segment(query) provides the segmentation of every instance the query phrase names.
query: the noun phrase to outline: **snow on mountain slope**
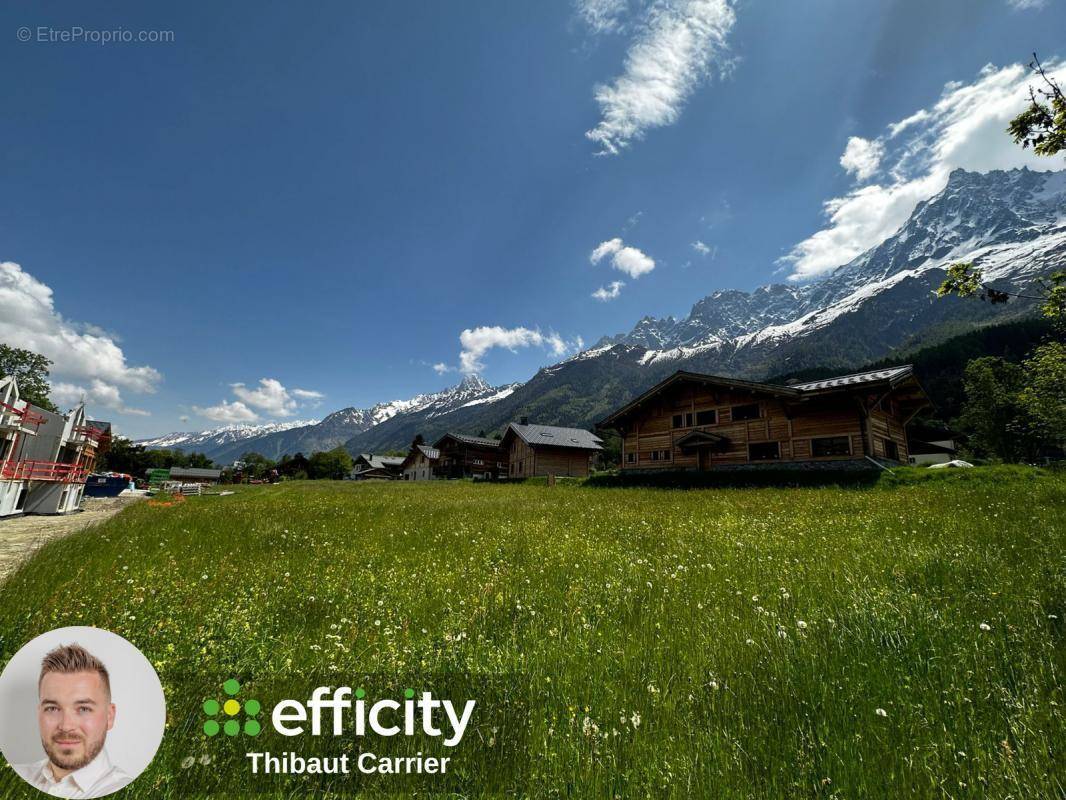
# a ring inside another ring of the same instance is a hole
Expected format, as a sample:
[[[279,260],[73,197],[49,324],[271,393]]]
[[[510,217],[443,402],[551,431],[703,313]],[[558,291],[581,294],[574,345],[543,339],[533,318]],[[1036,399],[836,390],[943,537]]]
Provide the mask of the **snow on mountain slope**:
[[[319,424],[317,419],[249,425],[234,424],[198,432],[175,432],[151,439],[140,440],[136,443],[151,449],[189,448],[209,444],[228,444],[296,428]]]
[[[719,350],[732,350],[758,345],[777,344],[813,333],[904,282],[959,261],[971,261],[985,271],[985,280],[1020,286],[1062,264],[1066,253],[1066,172],[1038,172],[1022,169],[981,174],[955,170],[941,193],[918,205],[908,221],[893,235],[819,282],[803,286],[769,285],[750,292],[718,291],[696,303],[685,320],[643,318],[631,333],[601,340],[596,351],[620,342],[648,347],[639,362],[646,365],[681,360]]]

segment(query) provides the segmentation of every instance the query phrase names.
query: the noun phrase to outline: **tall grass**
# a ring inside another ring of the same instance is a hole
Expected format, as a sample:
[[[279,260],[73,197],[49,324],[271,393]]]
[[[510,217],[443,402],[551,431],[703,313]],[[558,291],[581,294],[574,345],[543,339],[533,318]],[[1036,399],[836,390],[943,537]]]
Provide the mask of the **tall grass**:
[[[216,677],[342,673],[467,672],[519,675],[512,689],[530,702],[528,771],[517,793],[531,797],[927,797],[1062,798],[1066,782],[1063,671],[1066,666],[1066,477],[1021,470],[977,470],[935,479],[903,472],[869,488],[737,488],[683,491],[531,485],[297,483],[247,489],[229,497],[201,497],[172,508],[133,507],[101,526],[47,546],[0,587],[0,647],[4,660],[32,636],[59,626],[89,624],[114,630],[143,649],[169,688],[191,673]],[[211,751],[201,735],[172,718],[163,750],[171,756]],[[126,796],[149,797],[169,794],[166,761],[158,759]],[[19,782],[6,772],[0,784],[12,792]],[[248,776],[239,775],[231,794],[240,797]]]

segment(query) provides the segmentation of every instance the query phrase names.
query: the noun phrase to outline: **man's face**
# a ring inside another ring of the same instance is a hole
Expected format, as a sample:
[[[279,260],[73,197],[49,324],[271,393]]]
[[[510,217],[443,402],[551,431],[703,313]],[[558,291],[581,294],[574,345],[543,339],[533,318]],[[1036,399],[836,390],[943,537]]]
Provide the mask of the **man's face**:
[[[66,771],[74,771],[85,766],[95,758],[103,748],[107,733],[114,725],[115,710],[101,676],[94,671],[67,674],[52,672],[46,673],[40,684],[38,714],[39,727],[43,746],[52,764]]]

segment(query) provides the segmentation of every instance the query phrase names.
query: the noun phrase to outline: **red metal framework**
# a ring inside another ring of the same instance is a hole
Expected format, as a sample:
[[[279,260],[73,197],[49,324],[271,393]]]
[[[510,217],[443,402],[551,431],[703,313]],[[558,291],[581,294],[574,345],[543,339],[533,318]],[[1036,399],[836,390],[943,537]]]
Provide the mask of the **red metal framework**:
[[[38,426],[46,422],[46,417],[30,410],[29,405],[22,409],[20,409],[8,403],[0,402],[1,407],[20,417],[22,421],[21,425],[29,425]]]
[[[0,464],[0,479],[11,480],[46,481],[68,483],[81,483],[86,480],[88,473],[84,467],[78,464],[26,460],[17,462],[11,461]]]
[[[79,426],[74,428],[73,429],[73,433],[81,435],[90,440],[98,444],[103,439],[107,432],[91,426]]]

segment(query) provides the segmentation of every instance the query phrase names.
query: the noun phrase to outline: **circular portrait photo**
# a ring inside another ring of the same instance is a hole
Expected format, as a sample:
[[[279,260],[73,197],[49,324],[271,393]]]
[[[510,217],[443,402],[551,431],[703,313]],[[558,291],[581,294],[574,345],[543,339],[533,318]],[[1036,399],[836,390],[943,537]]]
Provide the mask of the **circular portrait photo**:
[[[150,764],[162,740],[166,715],[163,690],[153,666],[133,644],[112,632],[90,627],[67,627],[47,632],[24,645],[8,662],[0,675],[0,750],[15,772],[33,787],[48,795],[72,798],[98,798],[114,793],[132,782]]]

